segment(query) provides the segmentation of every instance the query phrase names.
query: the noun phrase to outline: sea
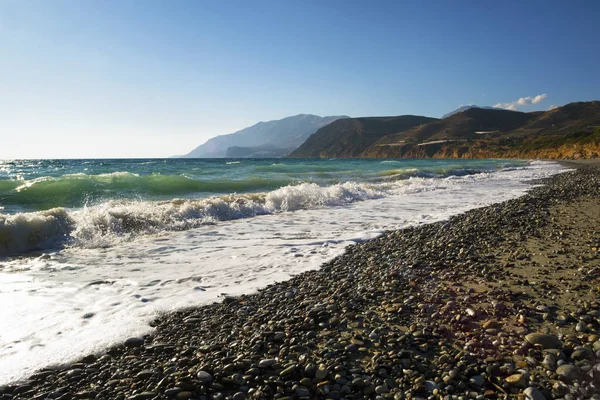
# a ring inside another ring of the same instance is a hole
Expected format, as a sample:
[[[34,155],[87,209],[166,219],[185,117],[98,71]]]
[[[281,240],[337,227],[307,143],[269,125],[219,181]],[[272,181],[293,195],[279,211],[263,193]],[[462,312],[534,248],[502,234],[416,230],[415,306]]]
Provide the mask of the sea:
[[[0,160],[0,385],[21,380],[39,369],[73,361],[89,354],[96,354],[130,337],[152,333],[149,323],[163,312],[219,301],[223,296],[250,293],[267,285],[319,267],[323,263],[344,252],[345,247],[380,236],[384,231],[439,221],[465,211],[522,196],[537,180],[566,170],[562,165],[541,161],[485,159],[476,160],[286,159],[106,159],[98,160]]]

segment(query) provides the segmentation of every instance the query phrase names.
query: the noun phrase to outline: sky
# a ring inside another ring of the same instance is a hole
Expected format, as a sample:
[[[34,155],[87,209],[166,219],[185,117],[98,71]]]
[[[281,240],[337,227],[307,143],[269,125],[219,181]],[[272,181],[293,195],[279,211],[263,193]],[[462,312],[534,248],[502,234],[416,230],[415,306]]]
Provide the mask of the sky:
[[[600,1],[451,1],[251,0],[163,0],[0,0],[0,159],[27,158],[60,158],[165,157],[186,153],[215,135],[230,133],[262,121],[300,114],[367,116],[415,114],[438,117],[464,104],[495,106],[522,111],[545,110],[574,101],[600,100],[600,50],[598,24]]]

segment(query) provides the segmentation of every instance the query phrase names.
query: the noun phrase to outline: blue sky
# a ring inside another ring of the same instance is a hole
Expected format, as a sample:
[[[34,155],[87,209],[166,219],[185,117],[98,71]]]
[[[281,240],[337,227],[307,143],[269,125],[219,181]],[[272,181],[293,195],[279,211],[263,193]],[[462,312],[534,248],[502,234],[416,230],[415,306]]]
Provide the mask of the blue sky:
[[[524,111],[545,110],[551,106],[600,98],[599,1],[368,1],[225,1],[79,0],[59,1],[0,0],[0,158],[157,157],[186,153],[210,137],[235,131],[263,120],[277,119],[300,113],[359,116],[417,114],[437,117],[464,104],[497,105]]]

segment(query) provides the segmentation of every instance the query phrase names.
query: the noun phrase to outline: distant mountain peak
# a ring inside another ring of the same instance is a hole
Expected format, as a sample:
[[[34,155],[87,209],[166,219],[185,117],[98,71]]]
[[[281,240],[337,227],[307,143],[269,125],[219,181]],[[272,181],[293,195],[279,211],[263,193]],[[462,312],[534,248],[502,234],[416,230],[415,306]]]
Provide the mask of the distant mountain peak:
[[[205,158],[226,157],[229,148],[235,148],[231,150],[241,154],[242,150],[247,152],[262,151],[265,147],[273,154],[286,154],[298,147],[311,135],[319,129],[338,119],[349,118],[345,116],[330,116],[322,117],[311,114],[300,114],[276,120],[262,121],[233,133],[213,137],[183,157],[196,158]]]
[[[458,108],[442,116],[442,119],[449,117],[460,112],[462,112],[473,108],[486,109],[492,109],[503,110],[500,108],[488,106],[479,106],[472,104],[468,104],[470,105],[465,105]]]

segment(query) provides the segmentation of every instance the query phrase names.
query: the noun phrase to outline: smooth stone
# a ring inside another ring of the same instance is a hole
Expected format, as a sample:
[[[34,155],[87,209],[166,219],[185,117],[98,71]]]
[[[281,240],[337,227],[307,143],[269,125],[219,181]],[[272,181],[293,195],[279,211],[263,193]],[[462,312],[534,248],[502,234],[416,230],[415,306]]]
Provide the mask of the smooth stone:
[[[541,305],[538,305],[536,308],[536,310],[543,313],[547,313],[551,311],[550,310],[549,307]]]
[[[575,350],[571,355],[572,359],[577,361],[578,360],[588,359],[592,357],[592,352],[588,349],[578,349],[580,350]]]
[[[586,332],[587,328],[586,324],[582,322],[579,322],[576,326],[576,331],[579,332]]]
[[[561,377],[568,381],[572,381],[577,379],[580,375],[581,374],[581,370],[576,366],[572,364],[563,364],[556,369],[556,373]]]
[[[209,373],[205,371],[202,370],[197,373],[197,378],[203,383],[210,383],[213,379],[212,375]]]
[[[434,390],[439,389],[437,384],[434,382],[430,380],[426,381],[425,382],[425,388],[427,392],[432,393],[433,393]]]
[[[361,388],[363,387],[365,383],[363,378],[362,378],[359,377],[352,380],[351,385],[353,387]]]
[[[533,387],[527,387],[523,392],[523,393],[526,397],[527,400],[546,400],[545,396],[537,389]]]
[[[188,391],[185,391],[177,393],[176,398],[178,400],[187,400],[192,398],[193,397],[193,393]]]
[[[546,354],[543,361],[542,360],[542,365],[544,365],[546,369],[552,370],[555,368],[556,364],[556,358],[554,355],[550,354]]]
[[[482,324],[483,329],[498,329],[501,327],[500,323],[496,320],[487,320]]]
[[[526,383],[526,379],[524,374],[518,373],[519,374],[514,374],[506,378],[506,382],[516,387],[524,387]]]
[[[66,377],[71,378],[76,378],[81,376],[84,372],[82,369],[76,368],[69,371],[65,374]]]
[[[232,398],[234,400],[244,400],[246,398],[246,394],[242,392],[238,392],[234,394]]]
[[[273,359],[264,359],[260,361],[258,365],[259,368],[268,368],[272,366],[277,363],[277,360]]]
[[[290,375],[296,370],[296,365],[291,365],[280,372],[280,376],[283,377]]]
[[[151,376],[155,373],[154,372],[153,370],[143,370],[137,374],[136,377],[137,378],[146,378]]]
[[[479,387],[482,387],[485,383],[485,379],[483,376],[479,375],[474,375],[476,376],[471,377],[470,382]]]
[[[183,391],[182,390],[182,389],[178,387],[174,387],[165,390],[164,394],[169,397],[174,396]]]
[[[304,387],[300,386],[296,388],[295,393],[298,397],[310,397],[310,390]]]
[[[329,374],[329,370],[323,365],[320,365],[316,371],[315,374],[315,379],[318,381],[320,381],[324,379]]]
[[[562,343],[555,336],[547,334],[537,333],[531,333],[525,336],[526,341],[533,345],[538,345],[545,349],[558,349],[562,347]]]
[[[135,337],[133,337],[125,340],[124,345],[127,347],[141,347],[144,343],[144,339]]]
[[[387,386],[388,385],[383,384],[383,385],[376,386],[375,391],[376,394],[383,394],[388,392],[389,390]]]

